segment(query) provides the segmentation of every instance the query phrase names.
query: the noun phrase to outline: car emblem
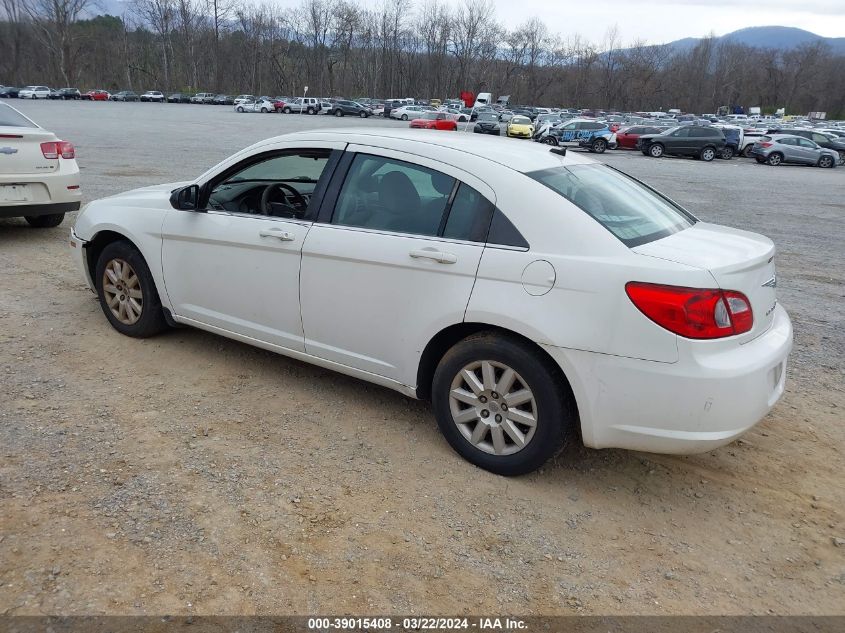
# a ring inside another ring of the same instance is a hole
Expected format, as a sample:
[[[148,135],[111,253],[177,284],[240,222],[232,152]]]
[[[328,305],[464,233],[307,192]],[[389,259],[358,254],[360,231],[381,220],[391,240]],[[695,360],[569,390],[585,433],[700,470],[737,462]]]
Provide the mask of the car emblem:
[[[10,147],[3,147],[1,148],[0,149],[0,154],[4,154],[9,155],[14,154],[18,152],[18,149]]]
[[[775,288],[777,287],[777,277],[775,276],[763,284],[762,283],[762,287],[766,287]]]

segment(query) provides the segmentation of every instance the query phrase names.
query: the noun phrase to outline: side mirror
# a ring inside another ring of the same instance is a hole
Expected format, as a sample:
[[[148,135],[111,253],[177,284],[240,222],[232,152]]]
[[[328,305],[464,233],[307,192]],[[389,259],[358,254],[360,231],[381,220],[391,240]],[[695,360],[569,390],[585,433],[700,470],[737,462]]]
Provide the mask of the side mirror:
[[[170,202],[171,206],[175,209],[180,210],[197,211],[199,202],[199,187],[196,183],[174,190],[171,195]]]

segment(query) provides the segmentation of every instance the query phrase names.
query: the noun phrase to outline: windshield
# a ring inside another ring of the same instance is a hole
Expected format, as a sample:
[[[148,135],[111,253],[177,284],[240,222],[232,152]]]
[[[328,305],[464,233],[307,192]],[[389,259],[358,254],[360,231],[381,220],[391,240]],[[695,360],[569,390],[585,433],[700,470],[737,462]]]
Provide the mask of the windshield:
[[[511,123],[517,125],[527,125],[531,124],[531,119],[523,116],[515,116],[511,119]]]
[[[659,194],[625,174],[605,165],[576,165],[569,167],[556,167],[526,174],[530,177],[556,192],[584,211],[603,226],[627,246],[631,248],[657,240],[690,227],[697,221],[692,215]]]
[[[488,122],[497,122],[498,120],[498,116],[494,114],[481,114],[477,117],[479,121]]]

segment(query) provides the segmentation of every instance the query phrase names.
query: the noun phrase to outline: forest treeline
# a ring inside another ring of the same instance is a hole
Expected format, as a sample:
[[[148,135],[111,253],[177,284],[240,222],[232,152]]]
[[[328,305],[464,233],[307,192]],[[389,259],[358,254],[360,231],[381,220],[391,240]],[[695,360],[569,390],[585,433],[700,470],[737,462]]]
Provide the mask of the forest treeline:
[[[708,36],[689,50],[679,52],[642,41],[623,41],[612,26],[601,42],[591,42],[575,33],[553,33],[539,17],[528,17],[521,25],[508,25],[498,18],[490,0],[463,0],[457,7],[438,0],[414,3],[403,0],[385,0],[375,9],[353,0],[303,0],[295,7],[286,9],[253,0],[131,0],[122,16],[97,16],[97,0],[0,0],[0,85],[41,84],[87,88],[300,95],[306,85],[315,96],[445,98],[458,96],[462,90],[512,95],[512,102],[535,105],[598,108],[631,111],[677,108],[692,112],[712,112],[720,105],[763,106],[768,112],[780,107],[798,115],[817,110],[845,118],[845,58],[819,43],[794,49],[754,48]]]

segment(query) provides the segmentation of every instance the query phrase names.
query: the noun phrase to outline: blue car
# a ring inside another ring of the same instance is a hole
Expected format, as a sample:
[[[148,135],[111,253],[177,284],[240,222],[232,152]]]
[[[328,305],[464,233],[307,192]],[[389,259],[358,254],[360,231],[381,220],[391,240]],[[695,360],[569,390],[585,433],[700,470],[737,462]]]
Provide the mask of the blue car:
[[[616,145],[615,135],[606,124],[598,121],[578,119],[569,121],[563,124],[544,131],[536,140],[549,145],[557,145],[564,143],[577,142],[580,147],[588,149],[593,152],[602,153],[607,149],[614,149]]]

